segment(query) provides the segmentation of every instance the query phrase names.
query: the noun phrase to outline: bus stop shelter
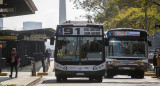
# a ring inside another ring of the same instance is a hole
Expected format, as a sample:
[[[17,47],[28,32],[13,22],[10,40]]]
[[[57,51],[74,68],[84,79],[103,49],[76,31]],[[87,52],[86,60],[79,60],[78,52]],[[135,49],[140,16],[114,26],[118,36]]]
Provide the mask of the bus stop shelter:
[[[0,0],[0,18],[6,17],[17,16],[30,14],[34,14],[37,9],[33,1],[31,0]]]
[[[44,53],[45,53],[45,48],[46,50],[45,44],[46,40],[52,38],[55,34],[55,30],[51,28],[44,28],[46,29],[29,30],[20,31],[6,30],[1,30],[0,33],[0,59],[3,58],[7,59],[9,54],[10,53],[11,53],[12,48],[16,48],[17,50],[17,51],[22,59],[21,60],[21,65],[19,66],[24,66],[30,64],[30,60],[26,57],[34,57],[36,61],[40,60],[41,54]]]

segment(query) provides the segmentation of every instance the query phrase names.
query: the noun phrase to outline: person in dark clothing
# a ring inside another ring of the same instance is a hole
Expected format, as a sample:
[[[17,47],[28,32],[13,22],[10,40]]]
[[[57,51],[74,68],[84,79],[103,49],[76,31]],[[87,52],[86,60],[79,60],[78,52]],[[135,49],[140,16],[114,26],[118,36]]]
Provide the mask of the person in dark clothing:
[[[154,72],[156,72],[157,62],[156,55],[157,57],[156,53],[153,57],[153,60]]]
[[[90,45],[90,52],[99,52],[100,50],[100,45],[97,39],[95,38],[94,38]]]
[[[43,72],[45,72],[45,57],[43,53],[41,51],[40,53],[41,61],[43,69]]]
[[[45,56],[48,62],[48,63],[50,67],[50,58],[51,54],[47,51],[49,50],[46,50]]]
[[[12,78],[13,69],[15,66],[15,69],[16,73],[15,78],[17,78],[18,72],[18,66],[20,62],[19,54],[16,52],[16,48],[13,48],[11,53],[9,54],[8,63],[10,64],[11,68],[11,75],[10,73],[9,77]]]

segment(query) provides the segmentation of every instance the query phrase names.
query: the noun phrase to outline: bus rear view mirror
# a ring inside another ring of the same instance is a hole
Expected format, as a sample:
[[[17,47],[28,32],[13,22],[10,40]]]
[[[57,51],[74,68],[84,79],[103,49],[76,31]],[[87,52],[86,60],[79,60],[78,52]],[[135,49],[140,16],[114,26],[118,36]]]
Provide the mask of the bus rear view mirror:
[[[50,45],[54,45],[54,37],[50,37]]]
[[[109,39],[107,38],[105,38],[105,46],[109,46]]]
[[[148,46],[152,46],[152,45],[151,41],[148,41]]]

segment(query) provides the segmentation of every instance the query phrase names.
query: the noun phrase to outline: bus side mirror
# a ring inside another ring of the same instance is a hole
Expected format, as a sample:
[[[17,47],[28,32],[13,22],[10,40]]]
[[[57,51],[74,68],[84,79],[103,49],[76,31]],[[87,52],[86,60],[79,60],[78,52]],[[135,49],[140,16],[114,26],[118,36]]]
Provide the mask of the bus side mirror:
[[[54,37],[50,37],[50,45],[54,45]]]
[[[148,41],[148,46],[152,46],[152,45],[151,41]]]
[[[107,38],[105,38],[105,46],[109,46],[109,39]]]

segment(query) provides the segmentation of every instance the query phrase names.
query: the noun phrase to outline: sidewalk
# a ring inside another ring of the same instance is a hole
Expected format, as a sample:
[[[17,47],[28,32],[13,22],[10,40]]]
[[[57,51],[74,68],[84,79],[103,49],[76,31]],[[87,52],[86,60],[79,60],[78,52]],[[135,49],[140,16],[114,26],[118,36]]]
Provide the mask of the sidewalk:
[[[37,83],[41,80],[41,77],[39,76],[31,76],[31,72],[19,72],[18,77],[19,78],[15,78],[13,77],[12,79],[7,76],[5,77],[3,77],[5,81],[2,81],[1,84],[3,85],[10,84],[8,85],[12,84],[18,86],[32,86]]]
[[[8,84],[13,84],[17,86],[32,86],[39,82],[41,80],[42,76],[31,76],[31,71],[32,65],[28,65],[28,66],[20,68],[19,67],[18,78],[14,78],[15,74],[15,72],[13,72],[13,78],[12,79],[8,77],[10,76],[0,76],[0,80],[1,84],[5,85]],[[42,72],[43,68],[42,69],[42,65],[40,61],[39,61],[37,62],[36,63],[36,71],[38,72]],[[53,58],[52,60],[51,58],[51,64],[50,62],[51,66],[50,65],[49,69],[48,73],[53,72],[54,62]],[[6,68],[8,69],[4,69],[2,72],[10,74],[10,68]]]

